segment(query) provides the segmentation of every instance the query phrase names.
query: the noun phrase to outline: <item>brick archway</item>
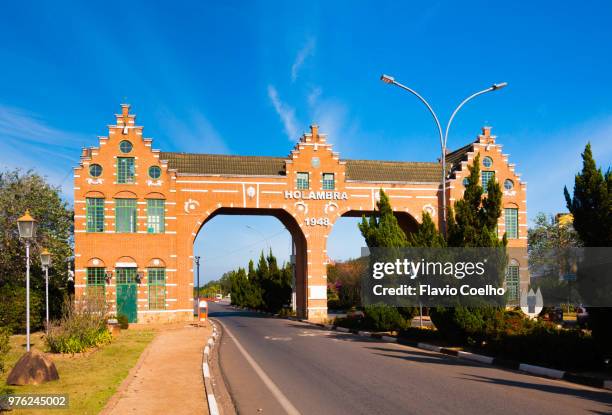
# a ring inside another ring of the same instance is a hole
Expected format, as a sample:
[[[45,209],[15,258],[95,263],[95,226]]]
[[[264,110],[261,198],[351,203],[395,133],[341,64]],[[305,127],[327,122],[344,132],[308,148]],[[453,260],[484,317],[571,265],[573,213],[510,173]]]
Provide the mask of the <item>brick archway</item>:
[[[294,266],[294,290],[296,298],[296,311],[298,316],[303,318],[307,316],[307,279],[308,243],[302,230],[294,217],[288,211],[281,209],[251,208],[233,208],[219,207],[204,218],[199,219],[195,223],[197,230],[192,240],[192,246],[200,232],[205,232],[204,229],[207,223],[216,217],[224,215],[247,216],[269,216],[274,217],[282,223],[291,236],[293,246],[292,250],[294,257],[293,268]]]
[[[138,321],[191,319],[193,304],[193,242],[203,223],[218,214],[263,214],[278,217],[291,233],[298,249],[299,282],[296,286],[300,317],[321,321],[327,317],[327,239],[338,218],[373,212],[381,188],[387,193],[401,226],[407,231],[413,230],[425,210],[438,222],[441,196],[441,164],[436,162],[398,162],[341,159],[315,125],[304,134],[286,157],[241,156],[162,152],[152,148],[152,139],[142,137],[143,127],[135,125],[135,116],[129,113],[129,105],[123,105],[121,114],[116,114],[116,123],[109,126],[108,136],[99,138],[99,146],[83,149],[79,165],[75,169],[75,264],[77,297],[86,291],[89,258],[98,258],[109,267],[122,255],[131,255],[140,276],[137,303]],[[475,141],[447,155],[449,170],[445,191],[450,204],[463,193],[463,180],[468,174],[468,166],[479,152],[493,159],[494,174],[502,184],[507,178],[514,184],[514,188],[504,190],[504,205],[511,203],[518,207],[511,214],[516,220],[516,238],[510,241],[509,246],[526,246],[526,188],[488,127]],[[152,309],[148,288],[149,261],[153,257],[164,262],[164,296]],[[115,269],[106,269],[106,299],[114,306],[116,275]],[[521,285],[529,282],[526,272],[521,277]],[[501,222],[498,227],[503,231],[506,224]],[[131,145],[120,145],[126,140]]]

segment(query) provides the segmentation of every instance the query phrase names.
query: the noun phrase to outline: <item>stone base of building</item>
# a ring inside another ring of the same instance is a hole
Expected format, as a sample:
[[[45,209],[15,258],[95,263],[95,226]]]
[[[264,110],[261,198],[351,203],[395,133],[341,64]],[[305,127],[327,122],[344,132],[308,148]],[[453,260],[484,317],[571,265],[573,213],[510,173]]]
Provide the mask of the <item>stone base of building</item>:
[[[167,323],[185,321],[194,321],[196,318],[193,311],[181,310],[162,310],[154,311],[138,311],[138,323],[148,324],[153,323]]]
[[[323,308],[325,309],[309,309],[308,312],[307,320],[314,323],[327,323],[328,319],[327,308]]]

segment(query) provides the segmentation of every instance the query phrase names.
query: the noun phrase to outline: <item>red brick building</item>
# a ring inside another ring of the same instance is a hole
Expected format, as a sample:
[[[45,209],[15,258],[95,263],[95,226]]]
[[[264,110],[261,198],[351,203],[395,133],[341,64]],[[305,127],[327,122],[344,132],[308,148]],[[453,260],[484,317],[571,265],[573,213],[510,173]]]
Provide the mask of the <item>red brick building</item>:
[[[98,146],[83,149],[79,165],[74,169],[75,237],[75,279],[77,298],[98,293],[103,294],[114,311],[127,314],[132,321],[193,319],[193,244],[199,231],[208,220],[219,214],[247,214],[276,216],[292,235],[296,256],[296,298],[298,315],[313,320],[321,320],[327,317],[326,279],[327,239],[336,220],[342,216],[357,216],[373,212],[381,188],[389,195],[394,210],[404,231],[410,232],[426,210],[439,222],[441,164],[433,162],[393,162],[362,160],[342,160],[315,125],[299,141],[286,157],[272,157],[169,153],[154,149],[152,139],[143,137],[143,127],[137,125],[128,105],[122,105],[122,113],[116,115],[116,123],[109,126],[108,136],[99,138]],[[526,187],[489,129],[485,127],[475,141],[447,155],[450,171],[445,189],[449,205],[462,196],[468,165],[480,154],[483,185],[494,176],[500,182],[503,192],[503,211],[498,228],[500,235],[507,231],[510,247],[527,247]],[[507,283],[511,293],[527,285],[528,279],[522,258],[512,258]]]

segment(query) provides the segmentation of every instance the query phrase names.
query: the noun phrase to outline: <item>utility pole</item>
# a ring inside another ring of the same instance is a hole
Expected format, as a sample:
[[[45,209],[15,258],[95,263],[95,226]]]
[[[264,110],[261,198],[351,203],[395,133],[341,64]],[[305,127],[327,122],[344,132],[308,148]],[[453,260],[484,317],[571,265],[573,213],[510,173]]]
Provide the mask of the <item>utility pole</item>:
[[[196,301],[197,307],[199,307],[200,293],[200,256],[195,256],[196,270],[197,279],[196,290]]]

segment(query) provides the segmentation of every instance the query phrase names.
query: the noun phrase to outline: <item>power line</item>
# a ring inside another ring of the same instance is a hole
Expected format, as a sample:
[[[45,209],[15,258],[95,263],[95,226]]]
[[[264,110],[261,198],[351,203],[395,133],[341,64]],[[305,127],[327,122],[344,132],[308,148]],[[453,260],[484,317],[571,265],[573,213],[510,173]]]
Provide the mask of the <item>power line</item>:
[[[247,249],[280,235],[287,231],[286,229],[282,229],[282,230],[263,239],[237,249],[209,259],[208,258],[206,262],[211,262],[219,259],[224,258],[233,254]]]

